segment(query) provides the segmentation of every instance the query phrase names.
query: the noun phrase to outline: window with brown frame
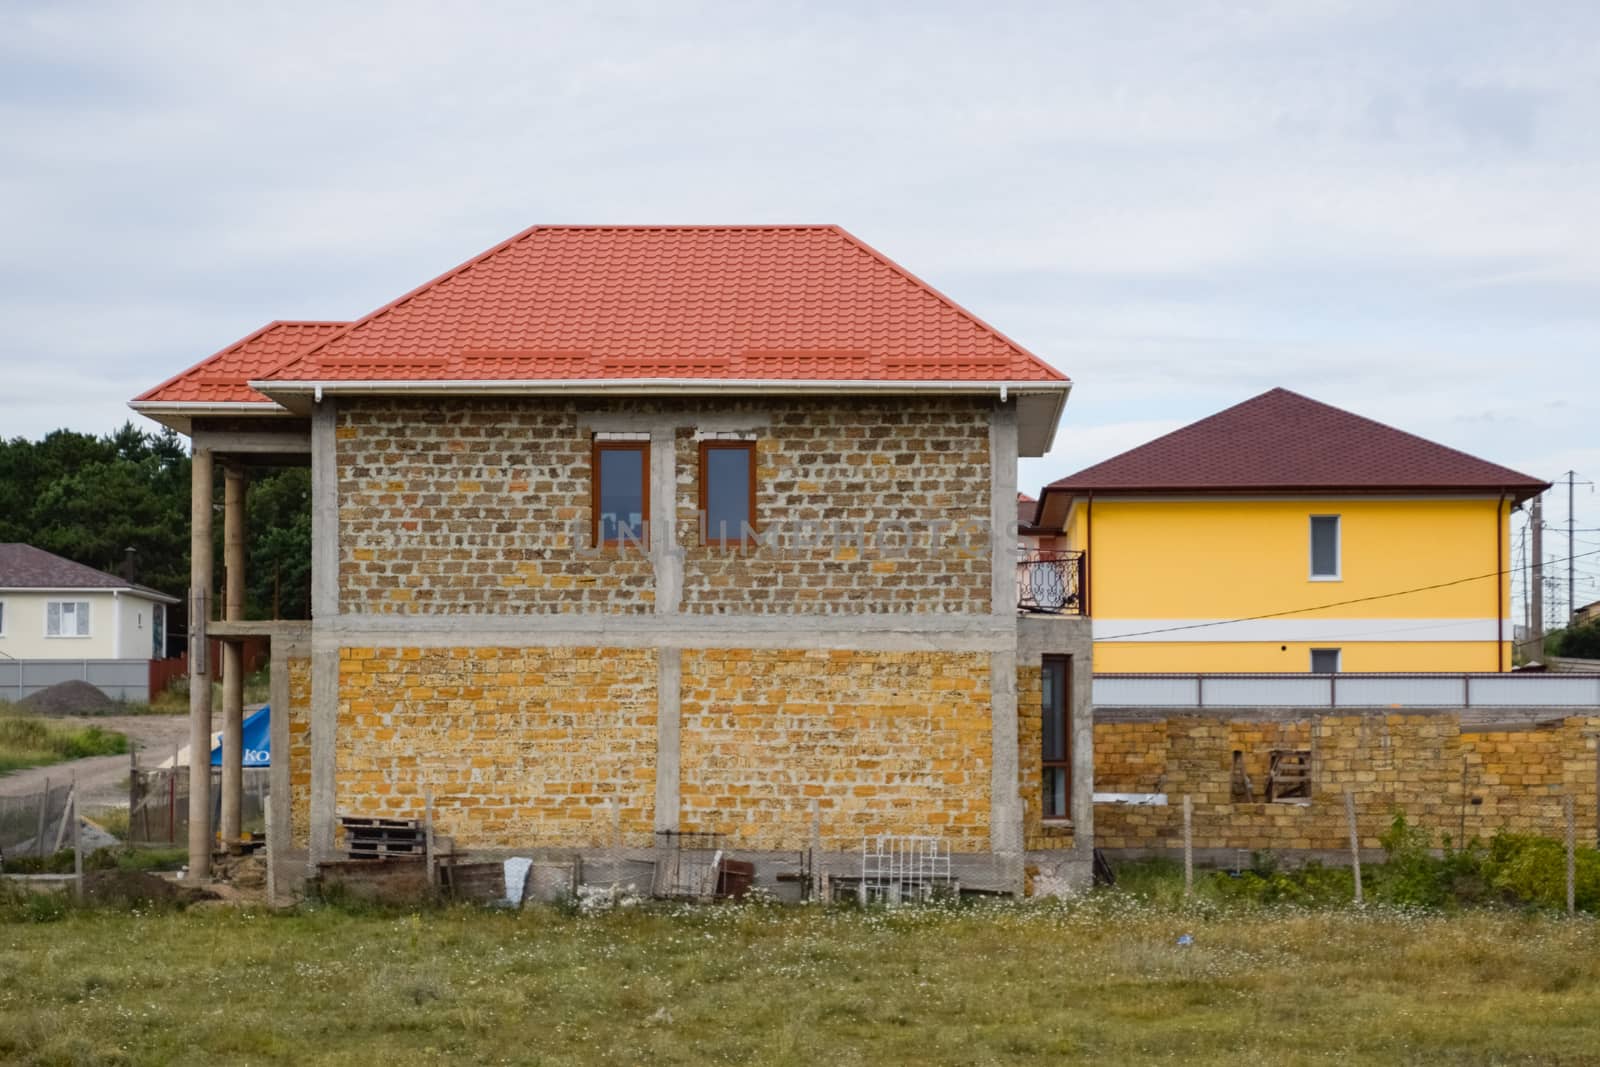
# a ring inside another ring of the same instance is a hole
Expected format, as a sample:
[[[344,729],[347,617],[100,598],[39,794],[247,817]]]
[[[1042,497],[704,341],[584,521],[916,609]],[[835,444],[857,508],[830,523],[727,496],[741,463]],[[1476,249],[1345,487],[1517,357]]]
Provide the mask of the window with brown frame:
[[[1042,815],[1044,819],[1061,820],[1071,818],[1070,656],[1044,656],[1042,664],[1042,792]]]
[[[756,529],[756,467],[754,442],[735,440],[704,440],[700,444],[699,500],[705,544],[724,546],[745,544]]]
[[[613,440],[597,439],[593,442],[591,507],[593,545],[598,546],[644,543],[649,515],[649,442],[641,440]]]

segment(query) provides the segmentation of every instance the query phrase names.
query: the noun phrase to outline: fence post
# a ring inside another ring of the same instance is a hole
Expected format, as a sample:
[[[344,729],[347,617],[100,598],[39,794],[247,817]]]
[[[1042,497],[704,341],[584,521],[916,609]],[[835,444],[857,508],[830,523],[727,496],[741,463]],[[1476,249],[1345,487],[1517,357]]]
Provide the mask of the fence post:
[[[1573,794],[1569,792],[1564,796],[1565,842],[1566,909],[1569,917],[1575,916],[1575,807]]]
[[[812,900],[827,903],[829,890],[826,866],[821,847],[821,826],[819,800],[813,798],[810,802],[811,826],[810,830],[811,868],[812,885],[809,887]]]
[[[1359,845],[1359,838],[1354,797],[1352,792],[1347,789],[1344,793],[1344,800],[1348,825],[1349,840],[1354,878],[1354,895],[1357,906],[1364,906],[1364,898]]]
[[[432,792],[430,788],[425,791],[425,815],[424,838],[425,862],[427,883],[431,889],[436,883],[434,856],[435,849],[434,830],[434,812]]]
[[[273,827],[271,797],[270,792],[264,799],[263,807],[266,841],[266,897],[268,908],[277,907],[276,884],[276,854],[278,850]]]
[[[1183,830],[1184,878],[1184,893],[1186,898],[1192,895],[1193,885],[1192,824],[1192,816],[1193,808],[1191,795],[1185,794],[1183,798],[1182,810]]]
[[[45,840],[50,792],[50,781],[47,776],[43,782],[43,788],[37,822],[37,830],[35,838],[35,844],[36,852],[41,858],[45,856]]]
[[[70,800],[71,812],[72,844],[74,856],[74,883],[76,899],[81,902],[84,896],[83,859],[80,822],[78,814],[78,796],[76,790],[76,775],[74,771]]]

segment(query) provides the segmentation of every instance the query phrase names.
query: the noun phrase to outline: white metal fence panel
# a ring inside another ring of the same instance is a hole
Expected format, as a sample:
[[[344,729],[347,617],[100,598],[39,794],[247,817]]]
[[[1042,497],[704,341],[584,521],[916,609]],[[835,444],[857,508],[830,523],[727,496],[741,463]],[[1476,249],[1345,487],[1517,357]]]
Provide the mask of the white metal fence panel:
[[[1529,706],[1600,706],[1600,677],[1548,674],[1530,675],[1472,676],[1469,689],[1470,706],[1488,707]]]
[[[1332,701],[1329,679],[1325,676],[1282,675],[1276,676],[1239,676],[1216,675],[1204,677],[1201,689],[1203,705],[1233,707],[1286,706],[1329,706]]]
[[[1457,707],[1467,705],[1467,679],[1463,676],[1402,676],[1380,675],[1376,676],[1340,675],[1334,681],[1334,704],[1339,707]]]
[[[1193,706],[1198,704],[1198,676],[1165,676],[1153,675],[1144,677],[1110,677],[1098,676],[1093,679],[1092,691],[1093,703],[1098,706],[1143,707],[1174,707]]]
[[[1303,707],[1307,708],[1546,707],[1600,708],[1600,676],[1528,672],[1501,674],[1342,674],[1331,675],[1229,674],[1097,675],[1093,681],[1093,703],[1100,708],[1162,708]]]
[[[21,700],[53,685],[66,681],[79,680],[94,685],[112,699],[142,702],[148,700],[149,666],[146,660],[118,659],[56,660],[0,658],[0,699]]]

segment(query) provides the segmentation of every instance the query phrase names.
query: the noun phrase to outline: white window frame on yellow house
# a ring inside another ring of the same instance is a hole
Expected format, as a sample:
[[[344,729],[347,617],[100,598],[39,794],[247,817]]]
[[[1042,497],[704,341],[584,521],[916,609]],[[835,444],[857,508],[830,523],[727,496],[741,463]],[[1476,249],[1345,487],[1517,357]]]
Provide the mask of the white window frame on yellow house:
[[[1308,573],[1310,582],[1335,582],[1342,581],[1342,518],[1340,514],[1311,514],[1308,521]],[[1334,568],[1332,573],[1318,573],[1316,566],[1316,529],[1319,520],[1333,520],[1333,546]]]
[[[79,640],[93,638],[92,609],[88,600],[65,599],[46,601],[44,617],[44,637],[51,640]],[[51,632],[51,608],[55,609],[56,632]],[[72,621],[72,632],[67,632],[66,624],[69,613]]]

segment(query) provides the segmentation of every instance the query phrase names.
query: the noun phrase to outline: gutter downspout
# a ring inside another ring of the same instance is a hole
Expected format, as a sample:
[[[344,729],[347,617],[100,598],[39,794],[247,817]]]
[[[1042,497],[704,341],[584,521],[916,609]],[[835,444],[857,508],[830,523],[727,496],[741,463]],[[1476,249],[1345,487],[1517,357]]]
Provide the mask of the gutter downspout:
[[[1082,579],[1084,610],[1085,617],[1092,618],[1092,602],[1091,598],[1092,586],[1091,576],[1093,562],[1092,549],[1092,522],[1093,490],[1086,495],[1085,512],[1085,529]]]

